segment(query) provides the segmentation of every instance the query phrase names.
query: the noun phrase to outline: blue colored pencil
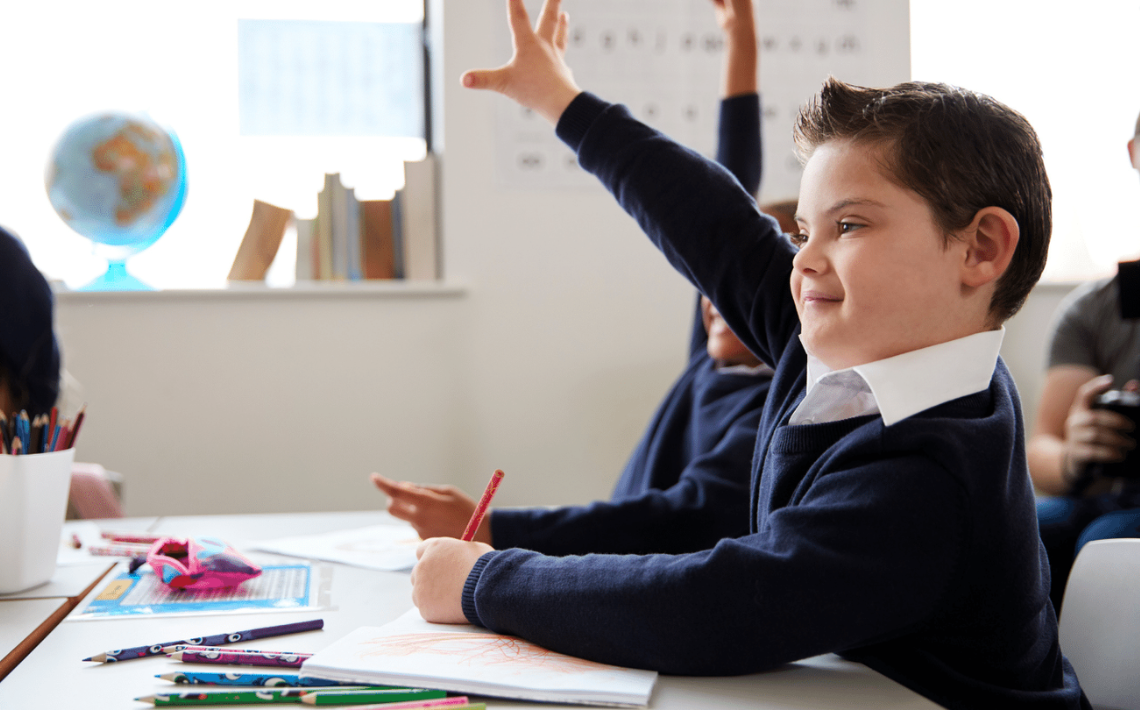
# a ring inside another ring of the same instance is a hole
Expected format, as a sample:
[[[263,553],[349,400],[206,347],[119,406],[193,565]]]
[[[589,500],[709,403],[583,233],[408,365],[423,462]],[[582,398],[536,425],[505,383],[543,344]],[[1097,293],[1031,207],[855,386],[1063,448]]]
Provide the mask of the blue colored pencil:
[[[157,675],[155,677],[181,684],[227,685],[277,687],[321,687],[358,685],[353,683],[307,677],[303,678],[295,674],[235,673],[181,672],[173,672]]]
[[[323,628],[323,618],[306,621],[274,626],[257,628],[243,631],[179,640],[124,649],[113,650],[83,659],[84,661],[105,662],[114,662],[159,655],[170,652],[164,649],[181,646],[216,646],[319,629]]]

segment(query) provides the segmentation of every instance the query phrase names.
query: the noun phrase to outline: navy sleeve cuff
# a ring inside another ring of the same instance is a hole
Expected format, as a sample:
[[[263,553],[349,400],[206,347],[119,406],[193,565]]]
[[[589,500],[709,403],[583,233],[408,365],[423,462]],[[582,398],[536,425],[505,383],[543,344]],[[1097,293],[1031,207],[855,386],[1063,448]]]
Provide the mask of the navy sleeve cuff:
[[[556,135],[576,153],[589,128],[593,123],[610,104],[588,92],[582,92],[576,96],[563,113],[556,126]]]
[[[478,582],[484,569],[493,557],[497,555],[498,551],[491,551],[481,556],[476,562],[465,582],[462,594],[462,607],[464,615],[471,624],[478,626],[485,626],[481,621],[478,614],[475,601],[475,593]]]

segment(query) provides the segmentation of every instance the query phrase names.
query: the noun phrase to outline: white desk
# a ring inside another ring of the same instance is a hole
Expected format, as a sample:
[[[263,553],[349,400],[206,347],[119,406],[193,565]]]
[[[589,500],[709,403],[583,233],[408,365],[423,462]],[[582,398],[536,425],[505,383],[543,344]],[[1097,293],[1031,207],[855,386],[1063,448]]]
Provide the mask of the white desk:
[[[93,557],[79,564],[57,567],[51,580],[34,588],[13,594],[0,595],[0,680],[4,679],[55,627],[77,604],[88,591],[114,564],[117,560]],[[154,517],[95,521],[102,529],[145,531],[159,520]],[[69,523],[65,523],[65,535],[68,530]]]
[[[335,565],[332,586],[333,609],[314,613],[284,613],[77,621],[63,621],[0,685],[0,708],[62,708],[74,704],[77,690],[83,693],[82,707],[89,710],[146,707],[132,702],[134,697],[175,690],[174,685],[153,676],[187,666],[159,657],[108,664],[83,663],[82,658],[117,647],[127,647],[197,635],[293,622],[318,616],[326,621],[324,630],[265,640],[265,648],[305,652],[320,650],[360,626],[385,624],[412,607],[407,573],[389,573]],[[858,709],[927,710],[938,706],[861,665],[827,655],[758,675],[726,678],[659,677],[650,706],[655,710],[701,709],[734,710]],[[238,546],[254,540],[378,524],[390,519],[379,512],[163,518],[155,531],[194,535],[215,534]],[[488,708],[528,708],[547,710],[555,706],[488,699]]]

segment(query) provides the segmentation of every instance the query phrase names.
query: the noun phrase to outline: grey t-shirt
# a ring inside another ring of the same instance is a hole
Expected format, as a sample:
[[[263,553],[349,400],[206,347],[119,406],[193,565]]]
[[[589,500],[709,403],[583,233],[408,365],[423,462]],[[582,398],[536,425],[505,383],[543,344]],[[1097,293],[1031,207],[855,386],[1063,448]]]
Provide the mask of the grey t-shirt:
[[[1079,365],[1089,367],[1099,374],[1110,373],[1114,375],[1114,388],[1120,388],[1130,379],[1140,379],[1140,319],[1122,319],[1115,276],[1085,284],[1075,289],[1061,302],[1050,335],[1048,368],[1063,365]]]

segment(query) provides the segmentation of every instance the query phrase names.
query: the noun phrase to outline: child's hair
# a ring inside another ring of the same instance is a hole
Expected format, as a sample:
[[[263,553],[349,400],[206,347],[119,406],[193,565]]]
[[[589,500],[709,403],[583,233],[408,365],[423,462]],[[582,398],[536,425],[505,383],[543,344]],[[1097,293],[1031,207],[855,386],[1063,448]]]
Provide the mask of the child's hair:
[[[12,234],[0,227],[0,336],[0,387],[6,390],[11,400],[10,404],[15,410],[26,409],[31,416],[48,412],[55,403],[60,390],[60,355],[53,328],[53,296],[48,282],[36,268],[22,243]]]
[[[1051,192],[1037,135],[1024,116],[986,95],[939,83],[907,82],[884,90],[855,86],[831,78],[799,113],[793,133],[799,157],[804,163],[817,147],[836,138],[883,146],[884,174],[926,200],[936,222],[949,240],[951,234],[968,226],[980,209],[990,206],[1002,207],[1016,219],[1021,234],[1009,267],[999,279],[990,306],[990,315],[1002,323],[1018,311],[1045,268],[1051,232]]]

